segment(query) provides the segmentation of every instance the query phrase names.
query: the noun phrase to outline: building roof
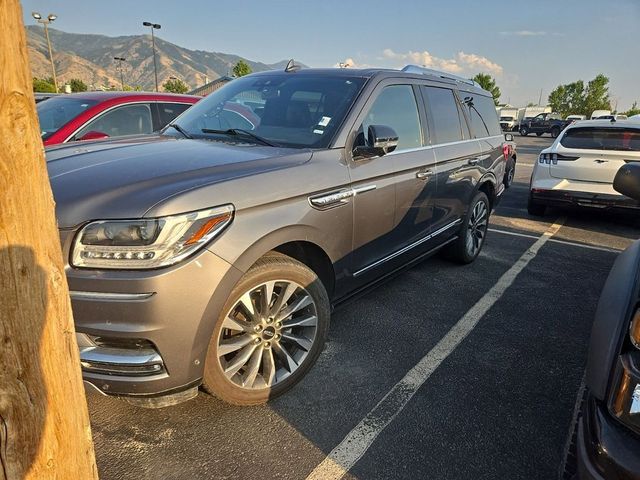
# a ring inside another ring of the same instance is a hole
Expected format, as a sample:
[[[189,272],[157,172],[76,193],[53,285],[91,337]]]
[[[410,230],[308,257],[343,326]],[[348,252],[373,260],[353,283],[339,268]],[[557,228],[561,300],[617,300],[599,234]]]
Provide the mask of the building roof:
[[[189,93],[190,95],[205,96],[221,87],[223,85],[234,79],[234,77],[227,76],[225,75],[205,84],[205,85],[196,88]]]

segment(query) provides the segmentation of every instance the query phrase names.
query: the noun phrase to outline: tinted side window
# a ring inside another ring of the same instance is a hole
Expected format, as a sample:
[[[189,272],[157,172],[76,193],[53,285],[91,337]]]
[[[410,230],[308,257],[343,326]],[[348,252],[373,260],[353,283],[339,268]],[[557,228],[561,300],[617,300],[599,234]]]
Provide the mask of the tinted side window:
[[[421,87],[429,110],[433,119],[433,131],[431,136],[434,143],[440,144],[459,141],[463,139],[461,127],[461,120],[458,109],[456,100],[451,89],[432,87]]]
[[[91,122],[75,135],[76,139],[81,137],[86,133],[90,131],[95,131],[104,133],[110,136],[116,136],[152,133],[153,130],[150,107],[146,104],[135,104],[118,107],[100,116]]]
[[[375,100],[358,131],[358,136],[356,140],[356,145],[365,145],[369,125],[383,125],[393,128],[398,135],[398,144],[397,151],[407,149],[421,147],[423,143],[419,116],[413,88],[409,85],[392,85],[384,88]]]
[[[159,127],[162,128],[171,122],[179,115],[192,105],[189,104],[169,103],[157,103],[160,123]]]
[[[495,104],[492,98],[480,95],[469,95],[464,97],[464,100],[471,123],[471,127],[472,133],[476,138],[499,135],[501,133]]]

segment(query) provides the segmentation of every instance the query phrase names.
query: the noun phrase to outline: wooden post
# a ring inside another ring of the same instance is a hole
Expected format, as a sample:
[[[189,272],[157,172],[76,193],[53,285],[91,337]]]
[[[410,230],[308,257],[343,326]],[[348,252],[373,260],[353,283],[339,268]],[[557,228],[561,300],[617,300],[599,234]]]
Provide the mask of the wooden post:
[[[28,63],[26,41],[21,9],[17,0],[0,0],[0,480],[45,479],[97,479],[97,475],[87,407],[81,376],[78,351],[54,210],[54,204],[47,173],[32,89],[32,78]]]

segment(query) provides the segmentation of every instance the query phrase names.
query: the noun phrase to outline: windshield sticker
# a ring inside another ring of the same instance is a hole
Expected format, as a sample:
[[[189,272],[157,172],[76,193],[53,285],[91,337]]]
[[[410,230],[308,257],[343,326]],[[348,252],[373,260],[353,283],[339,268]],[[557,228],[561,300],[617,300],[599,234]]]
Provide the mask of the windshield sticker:
[[[331,117],[329,117],[323,116],[317,125],[325,127],[330,123],[331,119]]]
[[[312,131],[314,132],[312,133],[321,135],[325,132],[324,131],[320,129],[316,129]]]

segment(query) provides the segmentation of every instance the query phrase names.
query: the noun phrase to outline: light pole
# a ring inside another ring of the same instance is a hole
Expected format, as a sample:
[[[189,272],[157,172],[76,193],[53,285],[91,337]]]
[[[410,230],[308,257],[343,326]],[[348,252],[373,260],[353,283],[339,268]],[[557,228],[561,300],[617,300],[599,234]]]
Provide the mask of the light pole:
[[[49,14],[46,18],[42,18],[41,14],[36,11],[32,12],[32,16],[36,21],[44,26],[44,29],[48,46],[49,54],[51,65],[53,77],[54,85],[55,92],[58,93],[57,79],[56,74],[51,44],[48,31],[48,25],[56,19],[57,15],[53,14]]]
[[[154,29],[160,29],[162,25],[144,21],[143,25],[151,28],[152,43],[153,51],[154,68],[155,82],[156,92],[158,92],[158,85],[157,70],[156,55],[155,44]]]
[[[124,86],[123,67],[122,62],[126,62],[126,59],[122,57],[113,57],[114,60],[117,61],[117,66],[120,73],[121,79],[121,87],[124,92]]]

